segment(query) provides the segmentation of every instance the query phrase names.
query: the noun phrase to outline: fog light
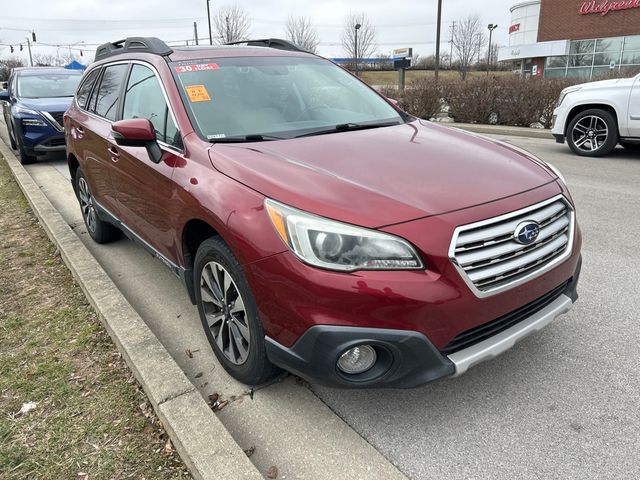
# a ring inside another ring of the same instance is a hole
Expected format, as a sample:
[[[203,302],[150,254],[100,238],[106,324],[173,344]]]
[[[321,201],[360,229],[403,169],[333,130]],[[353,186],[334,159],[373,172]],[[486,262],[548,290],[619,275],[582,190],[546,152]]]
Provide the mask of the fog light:
[[[349,349],[341,355],[337,363],[338,368],[345,373],[350,374],[358,374],[363,373],[372,368],[377,359],[377,355],[375,349],[368,345],[361,345]]]

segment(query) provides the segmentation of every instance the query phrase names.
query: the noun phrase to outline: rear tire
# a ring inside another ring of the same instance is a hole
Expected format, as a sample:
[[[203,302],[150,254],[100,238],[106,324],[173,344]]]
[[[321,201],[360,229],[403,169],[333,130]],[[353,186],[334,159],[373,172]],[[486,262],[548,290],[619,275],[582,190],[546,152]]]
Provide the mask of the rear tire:
[[[608,111],[601,109],[590,109],[579,113],[573,118],[568,127],[566,134],[568,145],[575,154],[588,157],[600,157],[608,154],[612,152],[618,143],[618,128],[616,118]]]
[[[82,214],[85,225],[89,234],[94,241],[99,244],[108,243],[119,238],[121,234],[120,230],[113,225],[100,219],[97,210],[85,176],[81,169],[78,168],[75,175],[76,189],[76,194],[79,201]]]
[[[237,380],[248,385],[256,385],[263,384],[277,375],[281,371],[267,359],[263,329],[253,295],[239,263],[227,245],[218,237],[212,237],[202,243],[197,251],[194,267],[194,281],[196,301],[202,324],[209,342],[217,358],[227,372]]]

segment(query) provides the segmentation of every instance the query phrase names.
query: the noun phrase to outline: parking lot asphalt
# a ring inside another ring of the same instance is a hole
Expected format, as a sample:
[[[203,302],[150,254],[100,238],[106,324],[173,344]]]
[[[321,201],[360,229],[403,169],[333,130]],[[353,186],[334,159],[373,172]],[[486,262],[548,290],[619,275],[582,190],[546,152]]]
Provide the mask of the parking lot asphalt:
[[[290,377],[257,393],[253,402],[241,396],[247,389],[228,377],[215,361],[203,335],[196,312],[176,278],[140,248],[125,239],[104,247],[92,244],[86,233],[68,182],[64,161],[42,162],[29,166],[28,171],[82,239],[204,396],[216,391],[241,397],[219,413],[222,420],[243,448],[258,447],[252,459],[263,472],[271,465],[277,465],[285,478],[398,478],[397,472],[359,442],[360,435],[409,477],[417,479],[524,478],[636,479],[640,477],[640,382],[638,346],[640,342],[639,274],[640,204],[640,155],[619,149],[606,159],[589,159],[573,156],[566,147],[544,139],[501,137],[555,164],[565,175],[577,204],[577,214],[584,236],[582,277],[579,290],[581,298],[572,311],[497,359],[474,368],[465,375],[412,390],[337,390],[311,385],[311,389],[325,405]],[[368,470],[362,464],[363,456],[374,461]],[[330,413],[334,410],[353,430]],[[191,359],[184,352],[188,348],[194,353]],[[0,136],[7,133],[0,122]]]
[[[464,376],[407,391],[349,391],[312,387],[319,397],[406,474],[414,479],[486,479],[636,479],[640,478],[640,276],[640,154],[618,149],[607,158],[593,159],[572,156],[567,146],[548,140],[513,137],[500,137],[530,151],[559,168],[566,178],[577,205],[577,217],[584,235],[582,276],[579,287],[580,298],[574,309],[537,334],[527,338],[501,357],[473,368]]]

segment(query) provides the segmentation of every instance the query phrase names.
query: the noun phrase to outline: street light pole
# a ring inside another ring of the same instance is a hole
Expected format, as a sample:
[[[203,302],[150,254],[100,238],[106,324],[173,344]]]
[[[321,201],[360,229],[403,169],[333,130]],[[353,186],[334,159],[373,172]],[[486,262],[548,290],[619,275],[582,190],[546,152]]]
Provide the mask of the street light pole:
[[[442,0],[438,0],[437,19],[436,45],[435,60],[435,66],[434,75],[437,83],[439,77],[440,57],[440,49],[441,27],[442,5]]]
[[[496,24],[489,24],[488,27],[490,33],[489,38],[488,50],[487,61],[487,77],[489,74],[491,59],[491,54],[492,38],[492,34],[493,30],[497,28],[499,26]]]
[[[208,26],[210,42],[210,46],[211,45],[213,44],[212,37],[211,16],[210,15],[210,0],[207,0],[207,8]]]
[[[361,27],[361,24],[357,23],[354,28],[355,28],[355,50],[354,54],[355,60],[355,74],[357,77],[359,72],[358,67],[358,31]]]

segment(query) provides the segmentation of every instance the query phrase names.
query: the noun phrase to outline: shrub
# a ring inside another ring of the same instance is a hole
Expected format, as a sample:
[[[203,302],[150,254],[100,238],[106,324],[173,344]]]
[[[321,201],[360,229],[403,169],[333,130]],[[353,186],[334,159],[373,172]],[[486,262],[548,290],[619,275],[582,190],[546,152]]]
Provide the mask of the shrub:
[[[458,80],[446,82],[443,86],[443,97],[445,102],[449,107],[449,115],[454,118],[457,122],[470,123],[489,123],[491,114],[495,112],[495,97],[497,93],[497,85],[498,79],[490,77],[482,77],[463,80]]]
[[[441,84],[436,83],[434,79],[429,77],[421,77],[414,80],[408,84],[403,92],[391,87],[385,87],[381,89],[381,93],[386,96],[394,99],[398,101],[398,105],[404,110],[420,118],[429,119],[437,115],[442,109],[442,93]]]
[[[396,98],[403,109],[416,116],[429,119],[442,111],[443,103],[448,107],[449,115],[458,122],[469,123],[496,123],[504,125],[525,126],[540,123],[546,128],[550,127],[553,111],[562,88],[580,82],[574,79],[543,79],[535,78],[527,79],[519,76],[503,77],[488,76],[463,80],[441,80],[438,84],[431,78],[420,78],[411,83],[402,94],[396,90],[384,89],[383,93],[392,98]]]

